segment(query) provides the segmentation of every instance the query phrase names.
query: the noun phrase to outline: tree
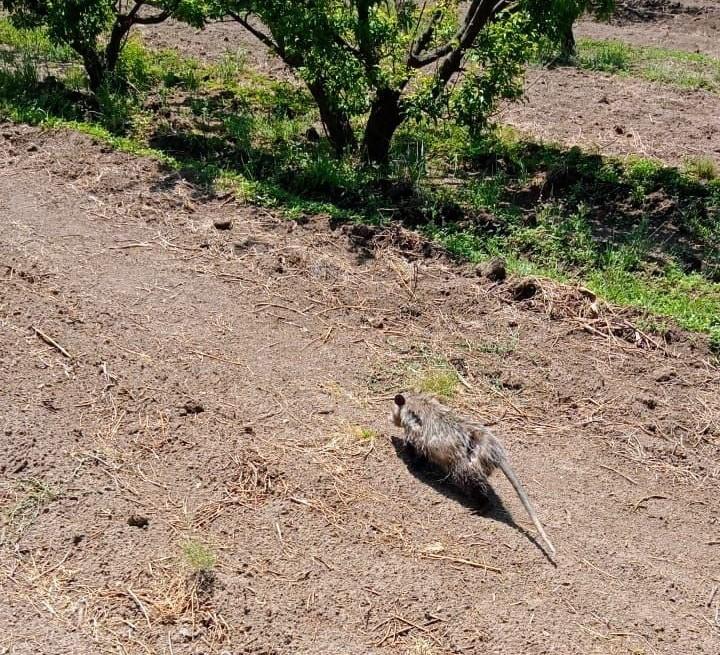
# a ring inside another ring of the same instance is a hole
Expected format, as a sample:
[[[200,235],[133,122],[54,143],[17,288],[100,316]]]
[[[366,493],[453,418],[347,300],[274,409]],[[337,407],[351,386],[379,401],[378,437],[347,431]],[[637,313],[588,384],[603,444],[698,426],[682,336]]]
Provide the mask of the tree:
[[[198,26],[202,25],[205,14],[205,3],[199,0],[0,0],[0,6],[10,12],[11,20],[19,27],[46,27],[50,38],[55,42],[68,45],[81,56],[88,78],[90,89],[95,93],[103,86],[109,74],[114,73],[122,50],[133,26],[140,24],[158,24],[172,16]]]
[[[453,116],[474,129],[484,127],[499,99],[515,99],[521,95],[524,68],[542,42],[563,43],[573,22],[583,11],[611,4],[610,0],[422,0],[214,0],[211,15],[230,17],[244,27],[304,80],[318,107],[329,140],[339,155],[357,143],[352,118],[367,114],[360,146],[367,161],[383,164],[388,160],[392,137],[403,122],[412,118]]]

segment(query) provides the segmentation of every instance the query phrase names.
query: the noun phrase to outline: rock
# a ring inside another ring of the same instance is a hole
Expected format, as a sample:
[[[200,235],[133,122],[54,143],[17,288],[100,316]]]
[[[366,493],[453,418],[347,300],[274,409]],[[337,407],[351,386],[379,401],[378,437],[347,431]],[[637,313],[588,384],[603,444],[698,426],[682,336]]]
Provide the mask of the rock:
[[[677,378],[677,373],[671,368],[662,368],[657,370],[654,374],[654,378],[656,382],[668,382],[676,378]]]
[[[127,524],[132,527],[138,527],[136,528],[146,529],[149,524],[149,520],[146,516],[132,514],[127,520]]]
[[[204,406],[200,403],[195,401],[187,401],[181,409],[181,415],[187,415],[198,414],[204,412],[205,410]]]
[[[478,274],[494,282],[497,282],[505,280],[507,276],[506,263],[504,259],[498,257],[493,259],[478,266],[477,271]]]
[[[220,218],[213,221],[213,226],[218,230],[230,230],[233,224],[231,219],[227,218]]]

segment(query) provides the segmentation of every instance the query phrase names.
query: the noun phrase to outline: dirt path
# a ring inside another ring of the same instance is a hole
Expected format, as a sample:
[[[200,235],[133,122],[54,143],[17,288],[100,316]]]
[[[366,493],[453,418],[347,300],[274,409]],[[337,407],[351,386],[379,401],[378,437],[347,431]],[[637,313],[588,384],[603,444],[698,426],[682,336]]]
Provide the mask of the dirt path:
[[[246,653],[647,653],[717,653],[720,570],[720,418],[719,373],[702,364],[703,351],[680,339],[676,358],[583,332],[578,323],[507,301],[509,284],[494,286],[439,259],[416,258],[411,237],[398,232],[389,243],[360,232],[351,238],[316,218],[301,226],[221,199],[203,199],[179,176],[161,170],[153,163],[106,151],[83,136],[0,126],[0,359],[2,544],[0,548],[0,648],[7,652]],[[455,403],[496,424],[559,551],[554,567],[520,528],[529,524],[505,480],[495,479],[498,501],[487,515],[478,514],[429,473],[401,459],[392,444],[388,400],[409,372],[441,358],[453,361],[468,382]],[[210,576],[190,574],[187,542],[206,544],[218,559]],[[33,328],[52,338],[70,357],[40,338]],[[218,219],[232,219],[231,231],[212,227]]]

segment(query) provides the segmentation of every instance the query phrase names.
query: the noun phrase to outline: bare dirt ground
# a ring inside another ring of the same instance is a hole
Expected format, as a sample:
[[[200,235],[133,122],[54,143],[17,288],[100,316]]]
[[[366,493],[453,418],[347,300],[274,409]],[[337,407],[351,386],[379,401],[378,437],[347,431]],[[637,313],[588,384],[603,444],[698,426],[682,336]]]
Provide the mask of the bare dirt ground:
[[[668,164],[679,165],[692,158],[709,158],[720,164],[720,95],[702,91],[685,91],[641,80],[568,68],[558,68],[553,70],[531,71],[527,78],[525,103],[506,106],[500,113],[500,120],[539,140],[620,156],[636,155],[656,158]]]
[[[581,317],[588,299],[549,284],[527,300],[513,300],[513,281],[495,285],[438,255],[420,256],[424,246],[406,232],[334,228],[320,217],[296,223],[219,198],[205,198],[184,179],[152,162],[109,151],[80,135],[4,125],[0,127],[0,371],[1,441],[0,653],[296,653],[715,654],[720,650],[720,376],[700,339],[677,332],[665,348],[639,348],[621,337],[603,336],[604,322]],[[467,382],[453,403],[499,430],[559,552],[554,565],[533,541],[529,521],[505,480],[495,479],[496,500],[485,514],[395,448],[388,418],[391,397],[413,372],[440,358],[452,362]],[[209,573],[193,573],[192,543],[205,545],[217,558]],[[221,220],[232,220],[231,230],[213,227]]]
[[[720,3],[715,0],[684,1],[680,2],[672,0],[635,0],[630,2],[618,2],[618,8],[614,17],[607,23],[587,19],[579,22],[575,31],[577,36],[598,39],[614,39],[637,45],[654,46],[703,53],[720,59]]]

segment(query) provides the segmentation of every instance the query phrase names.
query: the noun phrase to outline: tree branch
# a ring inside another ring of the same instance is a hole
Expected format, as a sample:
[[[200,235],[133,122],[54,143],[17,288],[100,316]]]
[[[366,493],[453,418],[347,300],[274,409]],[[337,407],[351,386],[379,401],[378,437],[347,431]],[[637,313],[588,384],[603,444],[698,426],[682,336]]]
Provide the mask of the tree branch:
[[[424,32],[420,35],[414,43],[411,49],[411,56],[416,57],[417,58],[429,45],[432,40],[436,26],[443,15],[442,10],[436,9],[433,14],[427,27]]]
[[[171,16],[171,10],[165,10],[160,13],[153,16],[141,17],[137,16],[131,20],[133,24],[149,25],[153,25],[158,24],[163,22]]]
[[[413,50],[407,64],[414,68],[421,68],[435,62],[444,57],[452,56],[455,58],[459,55],[462,59],[462,53],[471,46],[481,31],[491,19],[510,4],[510,0],[472,0],[462,23],[451,40],[445,44],[421,56],[422,52],[430,42],[429,38],[421,49]]]
[[[247,19],[248,16],[243,17],[236,13],[228,10],[228,15],[234,20],[240,24],[256,38],[282,58],[285,59],[285,54],[278,44],[273,41],[272,38],[252,26]]]
[[[136,0],[134,7],[127,14],[126,18],[132,21],[135,17],[141,8],[145,4],[145,0]]]
[[[356,36],[358,44],[358,50],[364,60],[366,67],[371,68],[377,64],[375,53],[374,53],[370,37],[369,0],[358,0],[357,5],[358,21],[357,23]]]
[[[421,68],[433,63],[442,57],[450,53],[453,49],[455,43],[459,43],[465,30],[477,12],[478,6],[482,4],[483,0],[472,0],[471,4],[466,13],[465,18],[453,37],[450,41],[421,56],[422,52],[429,44],[431,40],[432,33],[425,43],[425,48],[419,49],[413,49],[408,60],[408,64],[414,68]],[[431,24],[432,31],[435,26]]]

